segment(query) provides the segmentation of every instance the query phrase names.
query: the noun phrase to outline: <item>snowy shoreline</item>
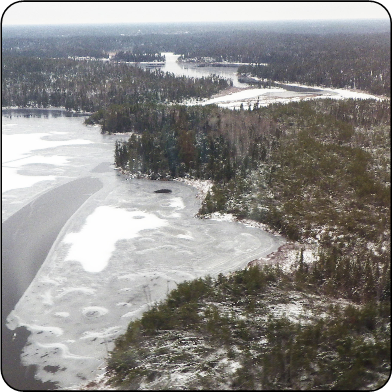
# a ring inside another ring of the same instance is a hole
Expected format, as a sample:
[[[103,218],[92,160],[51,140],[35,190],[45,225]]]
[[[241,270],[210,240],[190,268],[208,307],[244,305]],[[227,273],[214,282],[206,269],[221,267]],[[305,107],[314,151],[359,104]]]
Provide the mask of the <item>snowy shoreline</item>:
[[[273,235],[282,237],[282,234],[277,231],[273,229],[269,226],[260,222],[251,219],[245,218],[239,218],[234,215],[230,213],[214,212],[201,216],[197,214],[194,216],[203,219],[208,219],[216,221],[227,222],[235,222],[243,224],[247,227],[251,227],[260,229]],[[172,180],[168,180],[168,182],[173,181],[183,183],[189,186],[191,186],[197,189],[198,193],[196,194],[196,198],[203,202],[208,192],[210,192],[213,185],[214,185],[212,180],[206,180],[194,179],[178,177]],[[149,180],[151,180],[148,175],[139,175],[141,174],[134,175],[121,169],[122,174],[131,178],[139,178]],[[274,252],[273,252],[265,257],[268,258],[274,255]],[[118,167],[114,170],[120,170]],[[151,181],[160,181],[158,180],[153,180]]]
[[[295,267],[298,260],[298,254],[303,249],[303,262],[306,264],[312,264],[318,257],[318,252],[319,246],[317,242],[301,243],[287,240],[287,242],[279,247],[277,251],[272,252],[266,256],[257,258],[249,262],[246,268],[253,266],[274,265],[279,264],[282,269],[286,272],[290,272]],[[282,234],[273,229],[269,226],[260,222],[250,219],[240,219],[230,213],[215,212],[201,216],[195,215],[201,219],[207,219],[225,222],[237,222],[249,227],[257,228],[273,235],[282,237]],[[213,185],[212,180],[206,180],[183,178],[176,178],[172,180],[194,187],[199,191],[195,197],[203,201],[207,194],[211,189]]]
[[[267,106],[274,103],[286,103],[304,100],[319,99],[363,99],[386,100],[391,98],[384,96],[376,96],[362,91],[350,89],[329,88],[317,86],[311,86],[293,83],[278,83],[284,87],[258,88],[249,87],[243,88],[233,87],[225,90],[197,104],[204,106],[211,104],[215,104],[220,107],[229,109],[252,108],[256,106]],[[290,88],[294,88],[303,89],[304,91],[291,91]],[[306,91],[308,89],[316,89],[320,91]],[[284,89],[285,85],[289,89]]]

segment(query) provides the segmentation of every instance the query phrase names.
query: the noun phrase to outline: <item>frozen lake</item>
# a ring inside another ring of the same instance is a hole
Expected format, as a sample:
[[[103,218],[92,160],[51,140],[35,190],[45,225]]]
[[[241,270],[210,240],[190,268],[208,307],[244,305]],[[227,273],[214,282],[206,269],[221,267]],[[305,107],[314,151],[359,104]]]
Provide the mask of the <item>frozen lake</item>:
[[[34,365],[36,379],[57,383],[58,388],[65,389],[92,379],[102,372],[108,350],[112,349],[114,338],[123,332],[131,320],[137,318],[155,302],[161,300],[180,282],[209,274],[213,276],[245,267],[248,262],[277,250],[285,239],[238,223],[198,219],[194,217],[200,206],[196,189],[179,182],[164,182],[130,179],[118,174],[113,165],[114,142],[119,136],[101,135],[99,128],[83,126],[83,117],[67,117],[60,111],[3,111],[3,178],[3,228],[13,221],[22,228],[9,234],[15,244],[47,230],[56,233],[52,243],[41,245],[33,241],[43,265],[17,300],[11,312],[5,315],[8,333],[19,327],[26,328],[30,333],[22,349],[21,358],[23,365]],[[27,274],[29,259],[25,257],[22,265],[18,255],[10,255],[7,261],[21,274]],[[25,223],[35,214],[46,217],[29,226]],[[65,219],[52,226],[57,214],[49,211],[58,211]],[[169,188],[172,193],[154,193],[161,188]],[[68,203],[73,205],[73,209],[65,210]],[[12,281],[15,277],[11,275],[6,278]]]
[[[213,66],[199,67],[197,63],[177,62],[177,61],[180,56],[170,52],[166,52],[161,54],[165,56],[165,65],[160,68],[163,72],[168,72],[172,73],[177,76],[184,76],[196,78],[207,77],[214,75],[222,77],[226,79],[231,79],[234,87],[238,87],[242,88],[250,86],[248,84],[239,82],[237,72],[238,66],[226,67]],[[145,68],[145,64],[140,64],[141,67]]]

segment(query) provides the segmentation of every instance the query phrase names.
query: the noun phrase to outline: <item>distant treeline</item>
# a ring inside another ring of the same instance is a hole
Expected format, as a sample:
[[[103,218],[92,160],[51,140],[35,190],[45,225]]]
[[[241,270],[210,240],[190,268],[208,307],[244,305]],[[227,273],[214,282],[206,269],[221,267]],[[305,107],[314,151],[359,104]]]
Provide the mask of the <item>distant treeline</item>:
[[[113,57],[114,60],[120,60],[130,62],[154,62],[152,61],[164,62],[165,60],[165,56],[160,54],[161,53],[148,53],[133,51],[132,52],[128,51],[118,51]]]
[[[296,36],[285,40],[277,47],[268,49],[258,58],[258,62],[264,62],[269,65],[244,65],[237,70],[241,73],[248,73],[252,76],[286,82],[295,82],[328,87],[361,89],[376,94],[390,96],[390,43],[389,34],[371,35],[361,35],[322,37]]]
[[[229,82],[222,78],[215,76],[198,78],[176,77],[172,74],[156,70],[151,71],[127,64],[120,64],[102,61],[94,61],[66,59],[41,59],[29,57],[2,56],[2,106],[35,107],[65,107],[66,109],[93,112],[113,104],[152,102],[180,102],[189,98],[199,99],[208,97],[229,86]]]
[[[108,35],[79,36],[75,35],[37,38],[33,37],[5,38],[2,42],[3,57],[9,55],[27,57],[52,58],[86,56],[99,58],[108,57],[109,52],[122,52],[118,56],[127,61],[142,61],[143,56],[152,56],[164,52],[174,52],[181,55],[184,60],[209,57],[215,61],[221,61],[251,63],[256,66],[242,67],[239,71],[261,77],[279,81],[296,82],[334,87],[349,87],[368,91],[375,94],[390,95],[390,33],[373,32],[367,27],[362,32],[359,25],[343,34],[341,26],[322,34],[311,28],[312,33],[294,33],[286,32],[283,25],[281,32],[265,28],[229,29],[218,26],[210,30],[195,29],[189,33],[172,33],[138,34],[123,36],[116,35],[112,36]],[[256,65],[267,62],[268,67]]]

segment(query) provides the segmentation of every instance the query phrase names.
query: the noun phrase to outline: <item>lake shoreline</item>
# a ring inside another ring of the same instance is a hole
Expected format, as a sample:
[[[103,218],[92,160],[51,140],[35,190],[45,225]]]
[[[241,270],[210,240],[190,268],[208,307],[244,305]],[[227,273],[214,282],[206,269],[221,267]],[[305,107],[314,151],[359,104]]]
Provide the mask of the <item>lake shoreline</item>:
[[[56,111],[66,112],[67,114],[81,116],[89,116],[94,113],[88,112],[72,110],[66,109],[65,107],[57,106],[38,107],[18,106],[2,106],[0,110],[5,111],[11,110],[9,111],[20,110],[26,110],[30,111],[31,110],[36,111],[34,110]],[[3,115],[6,113],[2,113]]]

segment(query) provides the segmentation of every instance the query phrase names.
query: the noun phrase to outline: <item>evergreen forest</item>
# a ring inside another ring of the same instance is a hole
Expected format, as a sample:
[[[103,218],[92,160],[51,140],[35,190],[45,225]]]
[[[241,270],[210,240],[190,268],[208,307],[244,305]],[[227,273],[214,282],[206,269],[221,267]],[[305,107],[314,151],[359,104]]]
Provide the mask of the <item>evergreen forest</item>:
[[[2,62],[3,69],[2,76],[2,106],[33,107],[65,107],[65,109],[86,112],[94,112],[114,104],[135,104],[145,102],[180,102],[189,98],[199,99],[208,97],[231,85],[227,80],[214,76],[202,78],[175,77],[173,74],[165,73],[159,70],[144,70],[135,65],[131,66],[123,63],[68,59],[43,59],[32,57],[5,57]]]
[[[389,103],[370,100],[333,101],[328,99],[286,104],[276,104],[252,110],[235,111],[209,106],[144,108],[143,110],[127,107],[125,114],[116,108],[117,120],[112,111],[98,119],[92,116],[105,130],[108,124],[121,122],[122,116],[127,117],[129,129],[134,132],[127,142],[117,142],[115,148],[115,164],[126,172],[154,179],[172,179],[178,177],[187,177],[213,181],[214,185],[202,204],[199,214],[203,216],[216,212],[231,213],[239,219],[248,218],[266,224],[293,241],[307,242],[318,241],[320,245],[320,265],[314,266],[320,274],[320,285],[331,294],[339,294],[356,301],[384,296],[389,274],[390,198],[389,156],[390,138],[389,130],[390,114]],[[372,289],[368,287],[368,277],[372,283]],[[144,116],[135,115],[142,112]]]

